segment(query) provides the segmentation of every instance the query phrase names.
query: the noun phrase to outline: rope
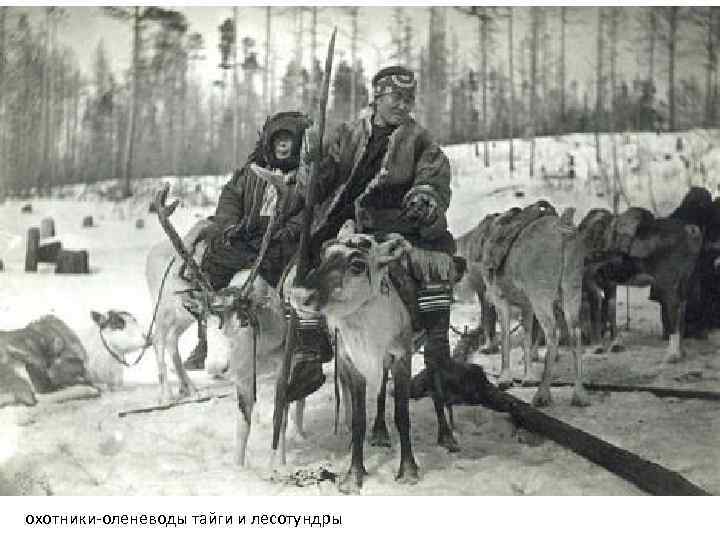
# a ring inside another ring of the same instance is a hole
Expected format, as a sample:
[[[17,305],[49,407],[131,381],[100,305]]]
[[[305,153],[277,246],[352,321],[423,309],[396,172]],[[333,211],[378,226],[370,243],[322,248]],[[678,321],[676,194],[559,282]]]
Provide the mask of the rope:
[[[162,278],[158,293],[152,318],[148,330],[146,334],[147,338],[146,344],[144,345],[135,361],[131,363],[128,363],[109,346],[104,337],[102,329],[100,331],[100,337],[102,343],[113,359],[127,367],[131,367],[138,364],[146,351],[152,344],[152,331],[158,311],[161,297],[165,282],[171,268],[175,261],[175,257],[173,257],[168,264]]]
[[[449,325],[449,329],[457,335],[464,337],[470,334],[472,332],[466,331],[464,328],[461,332],[458,328],[451,324]],[[511,329],[510,334],[514,334],[522,325],[522,323],[518,322],[515,327]]]

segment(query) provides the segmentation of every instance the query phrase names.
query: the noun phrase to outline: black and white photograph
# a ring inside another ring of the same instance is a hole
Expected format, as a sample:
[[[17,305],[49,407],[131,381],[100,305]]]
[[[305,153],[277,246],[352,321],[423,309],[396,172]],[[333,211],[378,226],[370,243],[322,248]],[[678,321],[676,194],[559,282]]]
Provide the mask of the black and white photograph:
[[[681,496],[720,493],[720,6],[624,6],[613,3],[601,6],[295,5],[0,6],[0,496],[310,496],[320,504],[310,519],[331,527],[345,525],[316,496]],[[46,526],[45,515],[21,503],[21,526]],[[129,510],[113,503],[111,524],[125,525]],[[216,509],[202,503],[197,515]]]

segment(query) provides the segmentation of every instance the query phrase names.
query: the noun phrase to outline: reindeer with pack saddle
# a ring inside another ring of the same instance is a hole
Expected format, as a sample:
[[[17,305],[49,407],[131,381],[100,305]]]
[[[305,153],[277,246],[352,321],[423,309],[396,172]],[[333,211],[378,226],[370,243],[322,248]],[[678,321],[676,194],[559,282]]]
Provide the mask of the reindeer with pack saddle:
[[[588,239],[588,250],[583,279],[583,287],[590,316],[591,342],[600,343],[607,331],[609,343],[602,343],[595,351],[600,352],[606,349],[619,350],[616,316],[616,289],[618,284],[633,286],[651,286],[650,299],[660,302],[664,340],[669,338],[666,361],[676,361],[682,358],[681,337],[689,286],[703,242],[703,234],[696,225],[674,218],[656,218],[647,209],[632,207],[617,216],[604,209],[592,209],[578,227]]]
[[[575,381],[572,401],[573,405],[585,405],[590,402],[582,383],[582,366],[583,352],[580,337],[580,307],[584,249],[584,239],[572,225],[573,208],[568,209],[559,217],[552,206],[542,200],[523,209],[515,208],[501,215],[489,218],[484,227],[485,233],[480,240],[482,247],[476,263],[488,298],[495,305],[501,326],[501,370],[498,383],[501,388],[514,384],[510,367],[510,318],[512,309],[519,308],[524,329],[523,344],[524,373],[522,384],[535,384],[535,378],[530,367],[537,343],[533,338],[535,320],[545,333],[547,345],[544,361],[544,369],[538,390],[533,399],[534,406],[545,406],[551,403],[550,387],[552,380],[552,367],[557,357],[562,323],[566,324],[569,331],[575,370]]]

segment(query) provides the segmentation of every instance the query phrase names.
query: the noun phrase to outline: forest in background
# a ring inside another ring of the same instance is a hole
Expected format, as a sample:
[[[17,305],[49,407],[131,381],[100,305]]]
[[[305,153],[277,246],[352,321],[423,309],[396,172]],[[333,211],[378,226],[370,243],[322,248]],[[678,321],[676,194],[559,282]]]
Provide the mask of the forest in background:
[[[108,178],[125,178],[125,195],[130,195],[130,178],[227,173],[249,153],[267,113],[290,108],[316,114],[328,31],[319,28],[318,13],[334,9],[333,22],[349,38],[350,52],[335,61],[327,114],[329,127],[354,117],[368,102],[370,76],[359,50],[363,37],[359,23],[373,8],[262,7],[265,24],[264,43],[244,35],[237,15],[219,20],[215,42],[193,30],[182,11],[149,6],[102,9],[107,18],[127,24],[132,36],[130,64],[116,74],[103,41],[86,46],[95,48],[92,70],[82,70],[72,48],[58,43],[68,10],[58,7],[41,8],[44,15],[33,22],[23,8],[0,6],[0,189],[14,193],[78,182],[89,183]],[[716,44],[720,36],[720,7],[670,7],[635,8],[605,7],[427,7],[427,28],[420,40],[418,25],[405,8],[396,7],[386,24],[391,46],[375,50],[380,64],[401,63],[415,69],[419,82],[415,115],[442,144],[520,138],[576,132],[665,131],[718,126],[719,87]],[[567,47],[567,36],[579,31],[594,35],[593,78],[580,78],[567,70],[573,55],[593,54]],[[217,77],[209,85],[192,66],[209,48],[219,48],[222,55]],[[447,24],[450,9],[476,22],[475,35],[460,36]],[[630,77],[619,75],[618,62],[628,53],[638,57],[637,72]],[[273,35],[273,24],[280,18],[292,18],[298,30],[289,36]],[[273,50],[283,44],[295,52],[288,64],[279,65]],[[459,54],[460,40],[476,43],[471,60]],[[678,62],[699,66],[692,75],[678,69]],[[512,44],[498,55],[499,43]],[[597,155],[600,160],[600,138],[596,136]]]

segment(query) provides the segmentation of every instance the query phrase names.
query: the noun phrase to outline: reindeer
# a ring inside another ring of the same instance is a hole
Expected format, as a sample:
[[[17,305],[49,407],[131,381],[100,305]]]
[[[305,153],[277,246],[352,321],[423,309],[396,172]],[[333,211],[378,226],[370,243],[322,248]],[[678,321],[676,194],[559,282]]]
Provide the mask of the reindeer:
[[[584,271],[583,286],[590,308],[592,341],[600,342],[605,326],[609,326],[612,350],[618,350],[616,319],[616,288],[618,284],[633,286],[652,286],[651,299],[660,302],[664,339],[669,339],[666,361],[676,361],[682,358],[681,336],[689,283],[702,247],[703,235],[698,226],[673,219],[656,218],[647,210],[634,207],[617,216],[613,216],[608,210],[594,208],[584,219],[580,226],[582,233],[586,238],[590,256],[586,262]],[[601,345],[595,352],[602,352],[606,345]]]
[[[555,305],[560,308],[570,331],[576,374],[572,404],[577,405],[589,405],[587,393],[582,384],[582,348],[580,338],[580,310],[584,247],[584,243],[572,226],[572,216],[574,209],[570,208],[561,218],[555,215],[546,215],[537,219],[522,229],[510,246],[503,264],[497,269],[485,263],[490,259],[486,251],[493,246],[487,244],[481,261],[481,273],[487,288],[488,296],[496,307],[501,323],[502,343],[501,347],[502,361],[499,385],[509,387],[512,383],[510,368],[510,322],[511,306],[521,308],[521,318],[525,331],[523,342],[525,369],[523,383],[531,382],[530,361],[532,357],[533,314],[545,333],[547,343],[542,380],[532,402],[537,406],[548,406],[551,402],[550,386],[552,379],[552,366],[557,357],[560,333],[559,324],[555,314]]]
[[[344,352],[338,359],[338,376],[345,392],[351,399],[352,448],[350,469],[340,484],[341,491],[352,492],[361,489],[366,472],[363,461],[363,447],[366,429],[366,387],[369,383],[375,388],[384,386],[384,370],[389,368],[394,381],[395,421],[400,436],[401,452],[400,467],[395,480],[412,485],[418,481],[418,468],[411,448],[408,395],[410,382],[413,335],[411,316],[389,276],[388,266],[410,250],[412,246],[399,234],[390,234],[381,239],[365,234],[359,234],[345,225],[337,238],[324,244],[320,266],[310,272],[303,282],[292,287],[289,292],[290,303],[299,312],[319,312],[325,314],[330,329],[336,329]]]
[[[487,297],[487,288],[482,277],[480,262],[485,241],[494,220],[500,214],[489,214],[475,227],[458,238],[456,242],[458,254],[464,257],[467,262],[467,270],[465,279],[471,291],[475,293],[481,308],[481,327],[483,331],[484,347],[480,350],[484,354],[494,354],[500,351],[497,341],[496,330],[497,314],[494,306]]]
[[[238,272],[228,287],[216,292],[212,290],[199,267],[199,262],[206,247],[204,240],[197,242],[199,232],[205,224],[200,221],[181,239],[168,219],[177,206],[177,201],[170,205],[165,203],[169,186],[165,185],[156,195],[155,204],[159,219],[170,240],[154,246],[148,256],[146,268],[148,284],[153,298],[159,298],[152,339],[157,359],[162,400],[170,398],[164,354],[169,349],[172,354],[173,363],[180,382],[180,396],[198,392],[182,364],[177,345],[179,337],[199,316],[207,317],[209,351],[207,357],[208,370],[217,373],[227,368],[227,374],[234,383],[238,406],[236,421],[236,464],[246,466],[246,451],[256,393],[256,380],[259,371],[279,361],[284,349],[285,318],[281,299],[275,290],[257,273],[260,261],[268,242],[274,219],[270,220],[256,264],[250,269]],[[296,401],[295,420],[298,434],[304,438],[303,427],[304,399]],[[181,257],[193,284],[183,279],[180,265],[172,267],[177,254]],[[283,184],[277,184],[279,197],[283,197]],[[197,244],[191,255],[186,247]],[[212,345],[218,345],[223,351],[212,351]],[[280,449],[284,463],[284,443]]]

